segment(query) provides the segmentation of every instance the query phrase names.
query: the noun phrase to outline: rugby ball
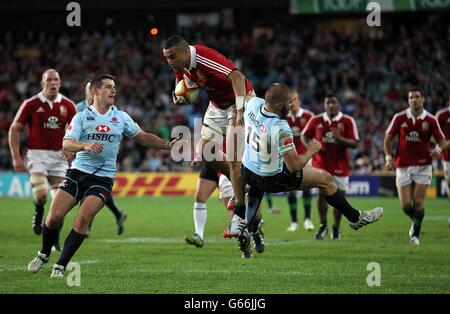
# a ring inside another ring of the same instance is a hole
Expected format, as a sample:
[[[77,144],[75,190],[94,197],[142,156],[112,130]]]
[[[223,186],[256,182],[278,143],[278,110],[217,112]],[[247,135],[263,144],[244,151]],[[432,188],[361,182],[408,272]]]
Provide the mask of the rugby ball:
[[[195,82],[185,79],[181,80],[180,80],[176,86],[175,91],[175,95],[178,99],[182,98],[181,99],[182,102],[190,104],[194,102],[197,98],[198,97],[200,88],[199,87]]]

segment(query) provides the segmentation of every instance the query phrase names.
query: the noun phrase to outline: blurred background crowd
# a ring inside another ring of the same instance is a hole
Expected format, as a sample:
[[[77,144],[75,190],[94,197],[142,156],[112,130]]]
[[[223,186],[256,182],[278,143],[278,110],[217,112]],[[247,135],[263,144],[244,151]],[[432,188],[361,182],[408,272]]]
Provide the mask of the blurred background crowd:
[[[433,114],[448,104],[450,61],[450,27],[445,15],[431,13],[419,18],[393,19],[382,27],[369,28],[361,18],[351,27],[326,23],[305,23],[281,20],[275,23],[217,32],[200,23],[187,31],[168,27],[159,29],[158,35],[152,37],[146,29],[104,27],[97,30],[84,30],[73,32],[54,30],[50,32],[37,29],[16,32],[12,29],[2,31],[0,45],[0,170],[12,169],[7,137],[9,127],[21,103],[41,90],[40,81],[43,70],[54,67],[60,74],[62,81],[61,93],[76,102],[84,100],[83,83],[86,78],[96,73],[111,73],[117,77],[118,96],[116,100],[117,106],[131,115],[145,131],[153,132],[166,139],[170,139],[172,127],[185,124],[194,130],[209,102],[203,92],[195,104],[184,106],[174,106],[170,95],[174,87],[174,75],[162,56],[161,43],[170,33],[181,32],[191,44],[204,44],[216,49],[232,61],[250,79],[258,95],[262,97],[267,87],[274,82],[283,82],[293,87],[300,93],[303,107],[317,113],[324,112],[323,99],[326,93],[333,92],[338,95],[342,111],[355,118],[361,140],[358,148],[351,152],[353,174],[367,174],[382,170],[384,163],[383,145],[384,133],[394,113],[407,108],[407,90],[412,86],[420,86],[426,93],[426,110]],[[191,171],[190,163],[174,163],[167,153],[146,149],[129,140],[124,140],[117,164],[120,171]]]

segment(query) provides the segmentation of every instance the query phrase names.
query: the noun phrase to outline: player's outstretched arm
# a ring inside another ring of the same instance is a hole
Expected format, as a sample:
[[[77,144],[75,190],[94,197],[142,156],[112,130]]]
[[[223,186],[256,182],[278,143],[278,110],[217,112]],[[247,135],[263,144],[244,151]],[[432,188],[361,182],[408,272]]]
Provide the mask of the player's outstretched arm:
[[[182,137],[179,137],[171,141],[167,141],[161,138],[156,135],[142,131],[140,133],[133,138],[136,142],[144,146],[152,148],[170,150],[175,143],[179,141]]]
[[[65,138],[63,141],[63,150],[76,153],[76,152],[83,151],[88,151],[96,153],[101,153],[103,149],[103,145],[100,143],[96,142],[88,143],[82,142],[69,138]]]
[[[307,150],[304,154],[298,155],[296,149],[292,149],[283,155],[283,160],[287,167],[290,172],[295,172],[303,168],[308,162],[311,157],[321,149],[321,143],[315,139],[312,139],[309,143]]]

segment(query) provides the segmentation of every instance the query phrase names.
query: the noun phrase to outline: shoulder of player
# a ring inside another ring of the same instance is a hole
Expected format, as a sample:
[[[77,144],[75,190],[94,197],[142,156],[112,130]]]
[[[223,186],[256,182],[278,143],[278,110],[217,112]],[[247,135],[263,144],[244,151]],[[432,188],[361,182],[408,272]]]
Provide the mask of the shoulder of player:
[[[351,116],[347,114],[343,114],[342,118],[343,120],[344,121],[348,123],[356,123],[354,117]]]
[[[29,106],[38,105],[42,104],[41,100],[39,98],[38,94],[37,94],[33,96],[24,100],[21,105],[21,107]]]
[[[392,116],[392,120],[399,119],[403,119],[407,118],[407,109],[404,110],[396,113],[395,113],[393,117]]]
[[[224,74],[228,74],[235,68],[230,68],[227,63],[232,61],[230,61],[217,51],[211,48],[200,45],[196,46],[196,59],[197,67],[204,70],[208,70],[210,69],[226,73]],[[227,60],[229,62],[225,62],[227,65],[221,64],[224,63],[223,59]]]
[[[431,112],[426,112],[426,114],[425,119],[430,121],[434,121],[438,122],[437,115],[436,116],[430,113]]]
[[[310,122],[323,121],[324,119],[324,113],[320,113],[320,114],[312,116],[310,120]]]
[[[61,103],[65,104],[66,105],[70,106],[75,109],[76,109],[76,105],[75,102],[74,102],[67,97],[61,94]]]
[[[450,112],[448,107],[442,109],[438,111],[437,111],[435,115],[438,119],[447,115],[449,115],[450,117]]]

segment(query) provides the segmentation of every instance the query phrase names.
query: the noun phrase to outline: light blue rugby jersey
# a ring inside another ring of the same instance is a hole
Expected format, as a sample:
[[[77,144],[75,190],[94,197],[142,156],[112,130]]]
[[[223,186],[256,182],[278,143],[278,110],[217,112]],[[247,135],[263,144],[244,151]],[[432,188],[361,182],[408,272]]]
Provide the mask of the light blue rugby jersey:
[[[262,176],[272,176],[283,171],[283,160],[282,155],[295,148],[292,131],[286,120],[273,113],[269,112],[264,109],[265,100],[257,97],[252,97],[245,105],[244,119],[245,125],[245,146],[243,156],[243,162],[244,166],[256,174]]]
[[[81,101],[76,104],[77,110],[77,112],[81,112],[83,111],[90,106],[87,102],[88,101],[85,100]]]
[[[114,178],[116,171],[116,161],[122,137],[122,134],[130,138],[134,137],[140,133],[141,129],[126,112],[120,111],[113,105],[105,115],[100,114],[93,106],[89,106],[87,109],[77,113],[68,127],[65,134],[64,139],[69,138],[83,142],[100,142],[103,146],[103,150],[99,155],[93,152],[81,151],[77,153],[75,158],[70,167],[88,173],[92,173],[101,168],[95,175]]]

